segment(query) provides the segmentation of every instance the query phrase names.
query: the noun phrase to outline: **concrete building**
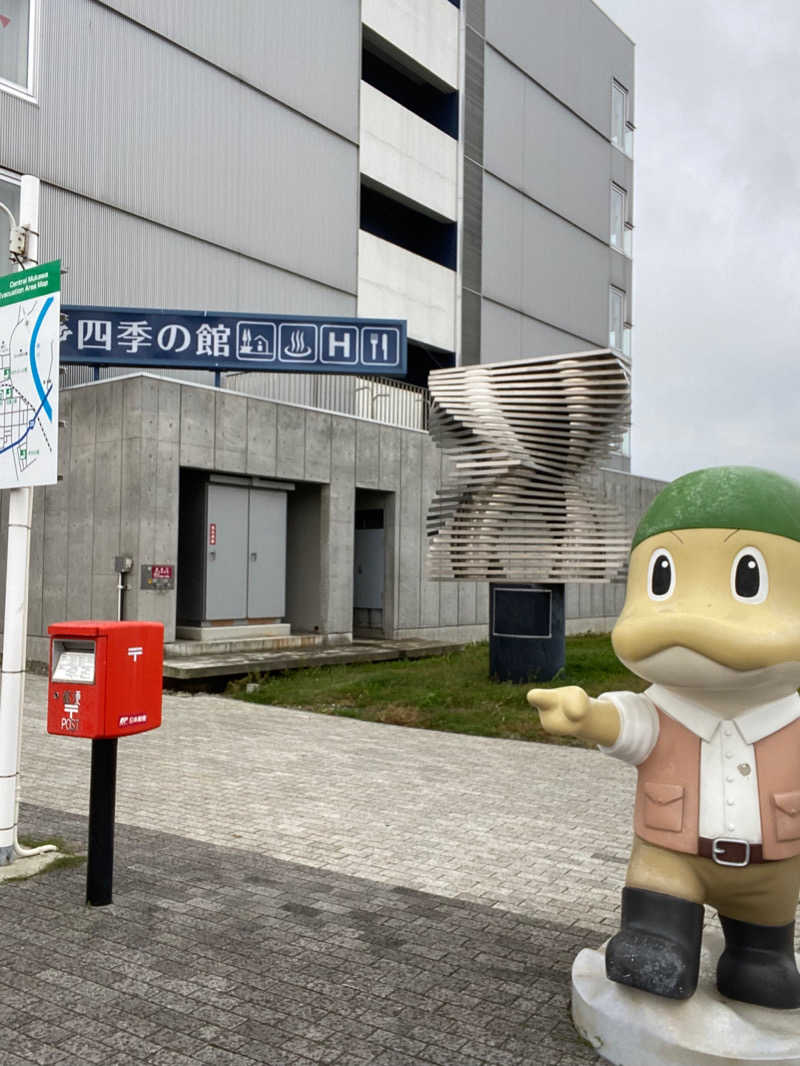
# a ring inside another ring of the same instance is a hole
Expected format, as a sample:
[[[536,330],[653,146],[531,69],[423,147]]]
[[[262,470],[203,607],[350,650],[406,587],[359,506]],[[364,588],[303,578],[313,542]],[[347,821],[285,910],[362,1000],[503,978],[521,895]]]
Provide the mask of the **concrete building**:
[[[178,632],[277,620],[310,640],[348,641],[355,632],[471,639],[486,635],[486,586],[429,583],[424,576],[425,512],[439,477],[439,457],[427,436],[425,383],[430,368],[608,346],[630,355],[633,45],[591,0],[240,0],[234,6],[203,0],[6,0],[9,21],[0,32],[0,197],[15,211],[21,174],[41,179],[39,260],[62,259],[64,304],[403,318],[408,323],[409,369],[407,383],[316,375],[228,374],[216,390],[207,375],[190,371],[169,382],[137,372],[122,381],[70,369],[62,381],[62,482],[37,493],[30,654],[41,658],[48,623],[70,617],[109,617],[116,610],[114,556],[132,556],[136,587],[141,564],[172,564],[178,574],[174,589],[132,588],[126,616],[164,620],[168,641]],[[571,628],[604,625],[618,610],[620,589],[600,587],[570,591]],[[209,531],[213,509],[240,517],[225,580],[215,582]],[[625,474],[626,456],[615,456],[608,488],[634,519],[657,487]],[[274,562],[258,575],[258,553]]]

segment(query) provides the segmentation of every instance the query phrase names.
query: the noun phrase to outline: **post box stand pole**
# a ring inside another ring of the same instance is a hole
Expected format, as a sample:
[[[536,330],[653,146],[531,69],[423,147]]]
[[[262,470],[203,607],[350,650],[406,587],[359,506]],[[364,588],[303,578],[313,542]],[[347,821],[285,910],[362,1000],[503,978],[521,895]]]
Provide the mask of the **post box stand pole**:
[[[112,903],[117,751],[117,737],[109,738],[96,738],[92,740],[90,790],[86,903],[91,906],[104,906]]]

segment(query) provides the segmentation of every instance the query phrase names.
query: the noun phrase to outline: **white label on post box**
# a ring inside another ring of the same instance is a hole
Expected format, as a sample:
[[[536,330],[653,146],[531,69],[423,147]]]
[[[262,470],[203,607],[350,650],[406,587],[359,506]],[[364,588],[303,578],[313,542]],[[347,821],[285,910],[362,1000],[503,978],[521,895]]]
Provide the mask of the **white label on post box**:
[[[95,672],[95,657],[94,652],[63,651],[60,655],[52,676],[52,681],[93,683]]]

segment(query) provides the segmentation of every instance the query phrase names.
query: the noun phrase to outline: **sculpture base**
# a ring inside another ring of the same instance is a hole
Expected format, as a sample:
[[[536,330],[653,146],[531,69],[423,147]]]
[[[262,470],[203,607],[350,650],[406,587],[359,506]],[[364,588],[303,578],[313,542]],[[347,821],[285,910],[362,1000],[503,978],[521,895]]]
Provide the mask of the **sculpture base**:
[[[572,1017],[579,1034],[594,1047],[599,1055],[618,1066],[721,1066],[735,1063],[741,1066],[800,1066],[800,1010],[777,1010],[732,1001],[721,996],[715,986],[716,963],[724,947],[722,934],[712,929],[704,935],[698,991],[687,1001],[668,1000],[609,981],[605,974],[604,950],[583,949],[574,961],[572,972]]]

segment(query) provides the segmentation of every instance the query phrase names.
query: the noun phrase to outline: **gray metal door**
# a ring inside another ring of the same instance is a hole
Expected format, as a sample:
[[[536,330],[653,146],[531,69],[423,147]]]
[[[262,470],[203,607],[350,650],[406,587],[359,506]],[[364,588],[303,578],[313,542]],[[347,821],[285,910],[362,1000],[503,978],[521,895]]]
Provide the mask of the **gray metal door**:
[[[384,529],[355,529],[354,554],[354,608],[382,609],[384,593],[385,547]]]
[[[206,604],[205,617],[209,620],[244,620],[247,616],[248,517],[248,489],[244,487],[211,483],[207,485],[208,525],[206,544]]]
[[[267,618],[281,618],[285,615],[287,493],[263,489],[251,489],[249,493],[249,532],[248,597],[247,614],[250,619]]]

